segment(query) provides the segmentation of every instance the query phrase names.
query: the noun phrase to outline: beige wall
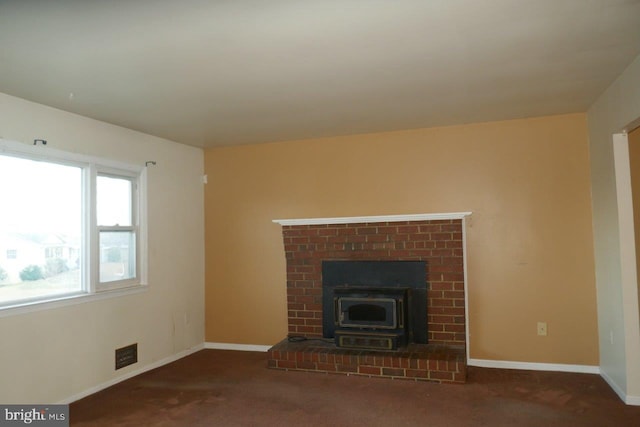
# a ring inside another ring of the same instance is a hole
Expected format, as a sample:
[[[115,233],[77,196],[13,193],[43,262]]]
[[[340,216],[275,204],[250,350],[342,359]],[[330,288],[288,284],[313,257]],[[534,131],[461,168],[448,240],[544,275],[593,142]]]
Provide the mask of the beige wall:
[[[205,169],[210,181],[205,190],[206,254],[206,341],[213,342],[271,345],[286,336],[285,261],[280,227],[272,219],[472,211],[467,227],[470,346],[471,358],[588,365],[598,365],[597,319],[593,256],[586,115],[578,114],[470,125],[214,149],[205,151]],[[536,333],[536,321],[548,321],[549,336],[540,338]]]
[[[202,344],[204,336],[204,208],[201,176],[203,172],[203,151],[197,149],[0,94],[0,137],[29,144],[36,138],[47,139],[49,147],[136,164],[143,164],[149,159],[158,163],[148,170],[148,222],[149,248],[148,291],[141,293],[0,318],[0,403],[52,403],[67,400],[117,378],[147,367]],[[138,341],[138,363],[118,371],[114,371],[114,349]]]
[[[629,402],[640,404],[640,332],[638,325],[638,307],[628,295],[637,293],[637,282],[622,278],[634,276],[621,268],[626,257],[621,256],[621,235],[626,236],[628,230],[620,228],[619,218],[626,213],[617,211],[619,204],[632,205],[625,197],[630,197],[630,193],[619,200],[618,193],[621,188],[616,182],[616,171],[614,163],[613,134],[621,132],[632,123],[640,124],[640,57],[639,55],[589,109],[588,118],[593,208],[594,244],[598,308],[600,363],[601,373],[618,393]]]

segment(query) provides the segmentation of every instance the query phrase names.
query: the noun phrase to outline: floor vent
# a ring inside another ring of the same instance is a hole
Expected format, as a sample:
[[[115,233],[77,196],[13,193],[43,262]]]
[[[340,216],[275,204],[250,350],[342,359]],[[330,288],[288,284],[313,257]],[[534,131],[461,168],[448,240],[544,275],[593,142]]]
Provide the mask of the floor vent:
[[[132,364],[137,363],[137,343],[124,347],[115,350],[115,369],[117,370]]]

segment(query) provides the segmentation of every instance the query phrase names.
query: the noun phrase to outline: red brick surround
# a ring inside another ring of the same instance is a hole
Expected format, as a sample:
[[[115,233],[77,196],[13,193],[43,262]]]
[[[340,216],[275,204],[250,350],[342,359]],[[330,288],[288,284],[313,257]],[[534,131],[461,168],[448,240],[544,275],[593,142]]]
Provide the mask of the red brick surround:
[[[462,219],[449,220],[437,220],[344,224],[283,226],[283,232],[287,269],[288,328],[290,335],[300,335],[308,337],[322,337],[322,293],[321,260],[413,260],[426,262],[427,297],[428,339],[430,344],[466,346]]]

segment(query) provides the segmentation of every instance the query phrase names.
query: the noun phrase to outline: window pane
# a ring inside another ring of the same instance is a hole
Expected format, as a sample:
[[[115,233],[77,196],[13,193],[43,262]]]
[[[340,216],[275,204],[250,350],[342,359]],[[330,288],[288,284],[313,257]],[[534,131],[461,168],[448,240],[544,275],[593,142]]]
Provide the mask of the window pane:
[[[117,225],[124,226],[128,226],[132,225],[132,184],[131,180],[123,178],[116,178],[104,176],[97,176],[97,221],[99,226],[113,226]]]
[[[82,290],[80,276],[81,256],[82,168],[0,155],[0,193],[1,197],[0,218],[0,304],[35,298],[51,296]]]
[[[100,234],[100,263],[99,270],[100,282],[110,282],[135,278],[136,274],[135,259],[135,233],[130,231],[102,231]]]

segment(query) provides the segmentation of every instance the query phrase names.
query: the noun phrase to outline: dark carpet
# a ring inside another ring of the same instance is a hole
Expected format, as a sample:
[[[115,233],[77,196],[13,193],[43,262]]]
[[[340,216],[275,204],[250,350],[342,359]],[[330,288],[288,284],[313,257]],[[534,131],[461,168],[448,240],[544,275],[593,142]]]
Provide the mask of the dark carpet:
[[[468,382],[464,385],[440,385],[434,383],[275,370],[266,369],[267,353],[203,350],[180,360],[138,376],[71,404],[70,409],[71,425],[76,426],[519,426],[640,426],[640,407],[626,406],[598,375],[477,368],[468,368]]]

